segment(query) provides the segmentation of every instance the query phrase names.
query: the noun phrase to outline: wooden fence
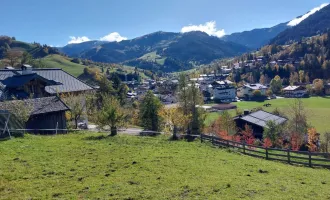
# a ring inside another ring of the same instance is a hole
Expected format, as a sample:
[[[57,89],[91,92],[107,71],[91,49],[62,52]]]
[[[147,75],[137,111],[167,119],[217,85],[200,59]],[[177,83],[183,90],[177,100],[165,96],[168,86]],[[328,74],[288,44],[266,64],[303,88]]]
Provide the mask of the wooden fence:
[[[260,146],[250,145],[243,143],[232,141],[222,139],[214,136],[206,135],[202,134],[200,138],[202,142],[206,141],[210,141],[213,145],[228,148],[232,148],[236,149],[246,155],[252,156],[254,157],[283,162],[290,164],[295,164],[307,166],[312,167],[317,167],[330,168],[330,153],[324,153],[301,151],[294,151],[287,149],[265,148]]]

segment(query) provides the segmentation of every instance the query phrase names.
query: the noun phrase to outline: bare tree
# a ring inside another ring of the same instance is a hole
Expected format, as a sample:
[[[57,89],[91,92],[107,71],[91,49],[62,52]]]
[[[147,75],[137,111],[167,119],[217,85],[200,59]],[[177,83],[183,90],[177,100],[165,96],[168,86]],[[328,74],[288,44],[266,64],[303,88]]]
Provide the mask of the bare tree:
[[[7,64],[8,64],[13,67],[14,67],[20,63],[20,59],[22,58],[22,53],[21,51],[9,50],[8,50],[5,55],[5,57],[7,60]]]
[[[308,126],[307,117],[307,113],[304,107],[303,103],[301,99],[294,99],[291,103],[288,110],[288,115],[290,118],[290,120],[288,124],[289,132],[294,133],[298,133],[299,135],[303,135],[307,133]]]
[[[78,121],[82,116],[86,114],[86,96],[82,94],[76,95],[69,93],[70,94],[65,94],[61,95],[61,99],[68,105],[70,109],[69,120],[74,120],[75,126],[75,128],[78,128]]]

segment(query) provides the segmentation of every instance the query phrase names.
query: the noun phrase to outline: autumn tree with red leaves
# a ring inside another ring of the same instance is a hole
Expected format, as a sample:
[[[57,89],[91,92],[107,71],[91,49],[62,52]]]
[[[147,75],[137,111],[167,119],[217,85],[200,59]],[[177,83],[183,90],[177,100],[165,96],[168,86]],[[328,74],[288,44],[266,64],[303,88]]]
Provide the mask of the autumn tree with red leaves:
[[[241,135],[242,133],[242,138],[246,144],[251,145],[253,145],[255,141],[255,138],[253,134],[253,129],[251,127],[246,124],[244,128],[244,130],[242,130]]]

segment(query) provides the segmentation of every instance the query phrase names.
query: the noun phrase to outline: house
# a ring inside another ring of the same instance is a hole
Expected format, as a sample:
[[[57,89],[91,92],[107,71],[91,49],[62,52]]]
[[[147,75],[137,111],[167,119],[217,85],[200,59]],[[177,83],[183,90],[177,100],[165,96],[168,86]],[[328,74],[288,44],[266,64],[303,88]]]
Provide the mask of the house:
[[[56,96],[52,96],[50,97],[36,98],[32,99],[18,100],[0,102],[0,110],[4,111],[8,110],[19,103],[23,102],[26,106],[28,111],[30,112],[30,116],[28,120],[25,125],[27,129],[49,129],[41,133],[55,133],[55,131],[50,129],[67,129],[67,125],[66,121],[65,112],[70,110],[68,106]],[[33,130],[30,131],[30,133],[38,133]],[[58,133],[63,133],[63,130],[59,130]]]
[[[324,85],[324,89],[325,95],[330,95],[330,83],[328,83]],[[0,91],[1,93],[1,88]]]
[[[302,86],[287,86],[289,87],[285,87],[283,90],[284,97],[289,98],[300,98],[304,97],[307,93],[306,89]]]
[[[236,89],[232,82],[227,80],[223,80],[225,81],[215,81],[212,83],[213,89],[213,97],[216,102],[231,102],[236,101]]]
[[[244,130],[246,124],[252,128],[254,136],[257,138],[262,139],[262,138],[264,131],[267,127],[267,122],[272,121],[274,121],[277,125],[281,125],[287,122],[287,119],[283,117],[261,110],[251,113],[248,111],[244,111],[244,115],[241,115],[234,118],[234,120],[236,123],[237,127],[241,129],[242,130]]]
[[[2,100],[14,96],[19,99],[23,99],[31,96],[35,98],[38,98],[68,93],[75,94],[90,92],[95,89],[88,85],[71,75],[61,69],[52,68],[50,69],[45,68],[39,69],[34,69],[28,65],[22,65],[21,70],[15,69],[4,69],[0,70],[0,88],[2,88],[2,94],[1,96]]]
[[[266,94],[268,87],[264,85],[260,84],[246,84],[243,86],[238,88],[237,91],[237,96],[238,98],[242,98],[249,99],[253,97],[254,92],[258,90],[260,91],[262,96],[266,96]]]

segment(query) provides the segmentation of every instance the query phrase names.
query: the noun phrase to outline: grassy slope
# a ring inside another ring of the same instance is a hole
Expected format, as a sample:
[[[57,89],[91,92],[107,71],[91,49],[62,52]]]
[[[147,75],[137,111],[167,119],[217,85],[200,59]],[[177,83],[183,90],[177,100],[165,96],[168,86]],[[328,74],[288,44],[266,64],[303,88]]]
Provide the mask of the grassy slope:
[[[298,167],[244,156],[215,148],[197,141],[193,143],[181,142],[169,142],[165,137],[153,138],[145,138],[130,136],[120,136],[112,138],[96,139],[97,134],[68,134],[70,135],[46,136],[28,136],[24,138],[1,142],[0,151],[5,153],[0,154],[0,199],[49,199],[53,198],[66,199],[201,199],[323,199],[330,198],[329,183],[330,175],[329,170]],[[269,173],[259,173],[260,168]]]
[[[330,131],[330,125],[327,123],[330,118],[330,97],[310,97],[312,98],[303,99],[304,105],[308,115],[309,121],[311,125],[316,127],[318,131],[322,133],[326,131]],[[235,103],[238,107],[238,108],[242,110],[246,109],[250,109],[258,107],[263,107],[264,110],[268,111],[272,111],[277,107],[283,112],[289,114],[289,106],[293,99],[277,99],[273,100],[264,102],[239,102]],[[217,113],[210,113],[207,118],[206,123],[208,124],[218,117],[220,115]],[[273,106],[267,108],[262,106],[266,103],[270,103]],[[230,112],[234,115],[235,111]]]
[[[61,68],[65,71],[77,77],[83,73],[83,70],[86,66],[79,64],[74,63],[70,61],[71,60],[67,58],[60,55],[50,55],[44,58],[43,57],[43,61],[47,67],[52,68]]]

